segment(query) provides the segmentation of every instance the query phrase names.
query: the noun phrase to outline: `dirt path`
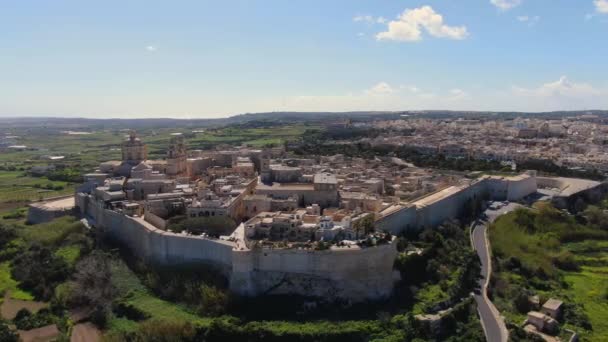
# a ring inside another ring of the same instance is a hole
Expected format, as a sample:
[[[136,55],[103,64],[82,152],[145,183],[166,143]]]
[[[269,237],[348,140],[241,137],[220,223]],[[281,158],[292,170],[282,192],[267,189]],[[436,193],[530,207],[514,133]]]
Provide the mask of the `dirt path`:
[[[89,322],[81,323],[75,325],[72,330],[72,334],[69,342],[97,342],[101,340],[101,333],[99,329],[93,324]]]
[[[31,301],[20,300],[11,298],[9,292],[5,296],[1,306],[0,307],[0,313],[1,317],[8,320],[12,320],[14,318],[18,311],[24,308],[28,309],[30,312],[34,313],[43,308],[48,306],[48,304],[43,302]]]

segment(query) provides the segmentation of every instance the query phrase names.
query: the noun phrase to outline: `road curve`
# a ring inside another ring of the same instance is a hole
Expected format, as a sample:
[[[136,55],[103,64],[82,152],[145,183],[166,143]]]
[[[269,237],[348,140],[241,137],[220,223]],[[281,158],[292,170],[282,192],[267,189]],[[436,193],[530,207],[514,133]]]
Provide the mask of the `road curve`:
[[[505,324],[498,311],[487,295],[487,289],[491,273],[491,261],[489,243],[486,234],[487,224],[483,223],[478,223],[473,228],[471,239],[472,244],[480,259],[482,268],[481,270],[482,278],[480,284],[481,293],[474,296],[477,303],[479,315],[486,338],[487,342],[507,342],[508,338],[508,331]]]

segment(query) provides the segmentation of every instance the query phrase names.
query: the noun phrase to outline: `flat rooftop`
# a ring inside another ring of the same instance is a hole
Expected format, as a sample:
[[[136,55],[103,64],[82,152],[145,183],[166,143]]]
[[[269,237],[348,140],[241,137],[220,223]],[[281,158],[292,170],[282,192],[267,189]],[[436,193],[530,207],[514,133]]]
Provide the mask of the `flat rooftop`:
[[[314,183],[323,184],[335,184],[337,183],[336,176],[332,174],[326,173],[318,173],[314,175]]]
[[[42,202],[34,203],[30,204],[33,206],[49,209],[54,210],[70,209],[74,207],[75,205],[75,200],[74,196],[70,196],[70,197],[54,200]]]

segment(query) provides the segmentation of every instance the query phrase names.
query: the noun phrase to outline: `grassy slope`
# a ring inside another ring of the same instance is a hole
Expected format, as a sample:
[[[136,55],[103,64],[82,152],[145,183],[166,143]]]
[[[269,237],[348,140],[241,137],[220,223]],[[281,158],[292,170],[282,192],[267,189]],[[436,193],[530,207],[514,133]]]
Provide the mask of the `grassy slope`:
[[[202,324],[208,323],[208,320],[200,317],[189,311],[184,307],[161,299],[155,296],[144,286],[136,275],[128,268],[124,262],[120,260],[116,260],[112,266],[112,281],[117,288],[121,298],[146,314],[152,319],[179,320]],[[124,331],[134,331],[138,326],[137,322],[113,316],[109,324],[108,333]]]
[[[541,268],[553,279],[562,279],[569,285],[565,288],[555,287],[546,291],[535,290],[542,298],[554,297],[559,298],[567,302],[578,303],[583,305],[593,327],[593,331],[584,332],[574,327],[570,327],[582,333],[584,338],[593,341],[608,341],[608,265],[608,241],[586,240],[574,243],[561,244],[559,238],[564,231],[580,229],[575,227],[571,221],[565,220],[543,221],[537,222],[539,229],[536,233],[530,234],[515,222],[515,213],[510,213],[498,219],[492,227],[490,234],[491,243],[494,255],[505,257],[513,256],[518,258],[523,264],[532,269]],[[582,265],[580,271],[563,271],[558,269],[553,265],[552,258],[566,251],[574,253],[577,264]],[[497,297],[495,302],[504,315],[512,322],[521,323],[526,317],[514,309],[510,298]],[[503,270],[497,276],[511,284],[526,284],[526,279],[519,274]],[[553,280],[547,280],[548,285]]]
[[[591,335],[594,340],[603,341],[608,341],[608,241],[587,241],[583,242],[566,244],[564,247],[574,253],[578,262],[582,263],[581,272],[565,272],[564,279],[571,287],[563,291],[565,295],[583,303],[594,330]]]

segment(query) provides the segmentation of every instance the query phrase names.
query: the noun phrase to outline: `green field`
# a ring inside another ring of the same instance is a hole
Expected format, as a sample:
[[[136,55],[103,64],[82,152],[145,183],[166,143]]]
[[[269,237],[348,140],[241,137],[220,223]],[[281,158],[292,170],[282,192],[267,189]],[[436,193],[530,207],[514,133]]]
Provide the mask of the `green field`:
[[[75,185],[62,181],[52,181],[45,178],[31,177],[24,175],[24,172],[16,171],[0,171],[0,203],[5,202],[14,202],[33,201],[46,198],[68,195],[74,192]],[[45,187],[52,188],[47,190]]]

